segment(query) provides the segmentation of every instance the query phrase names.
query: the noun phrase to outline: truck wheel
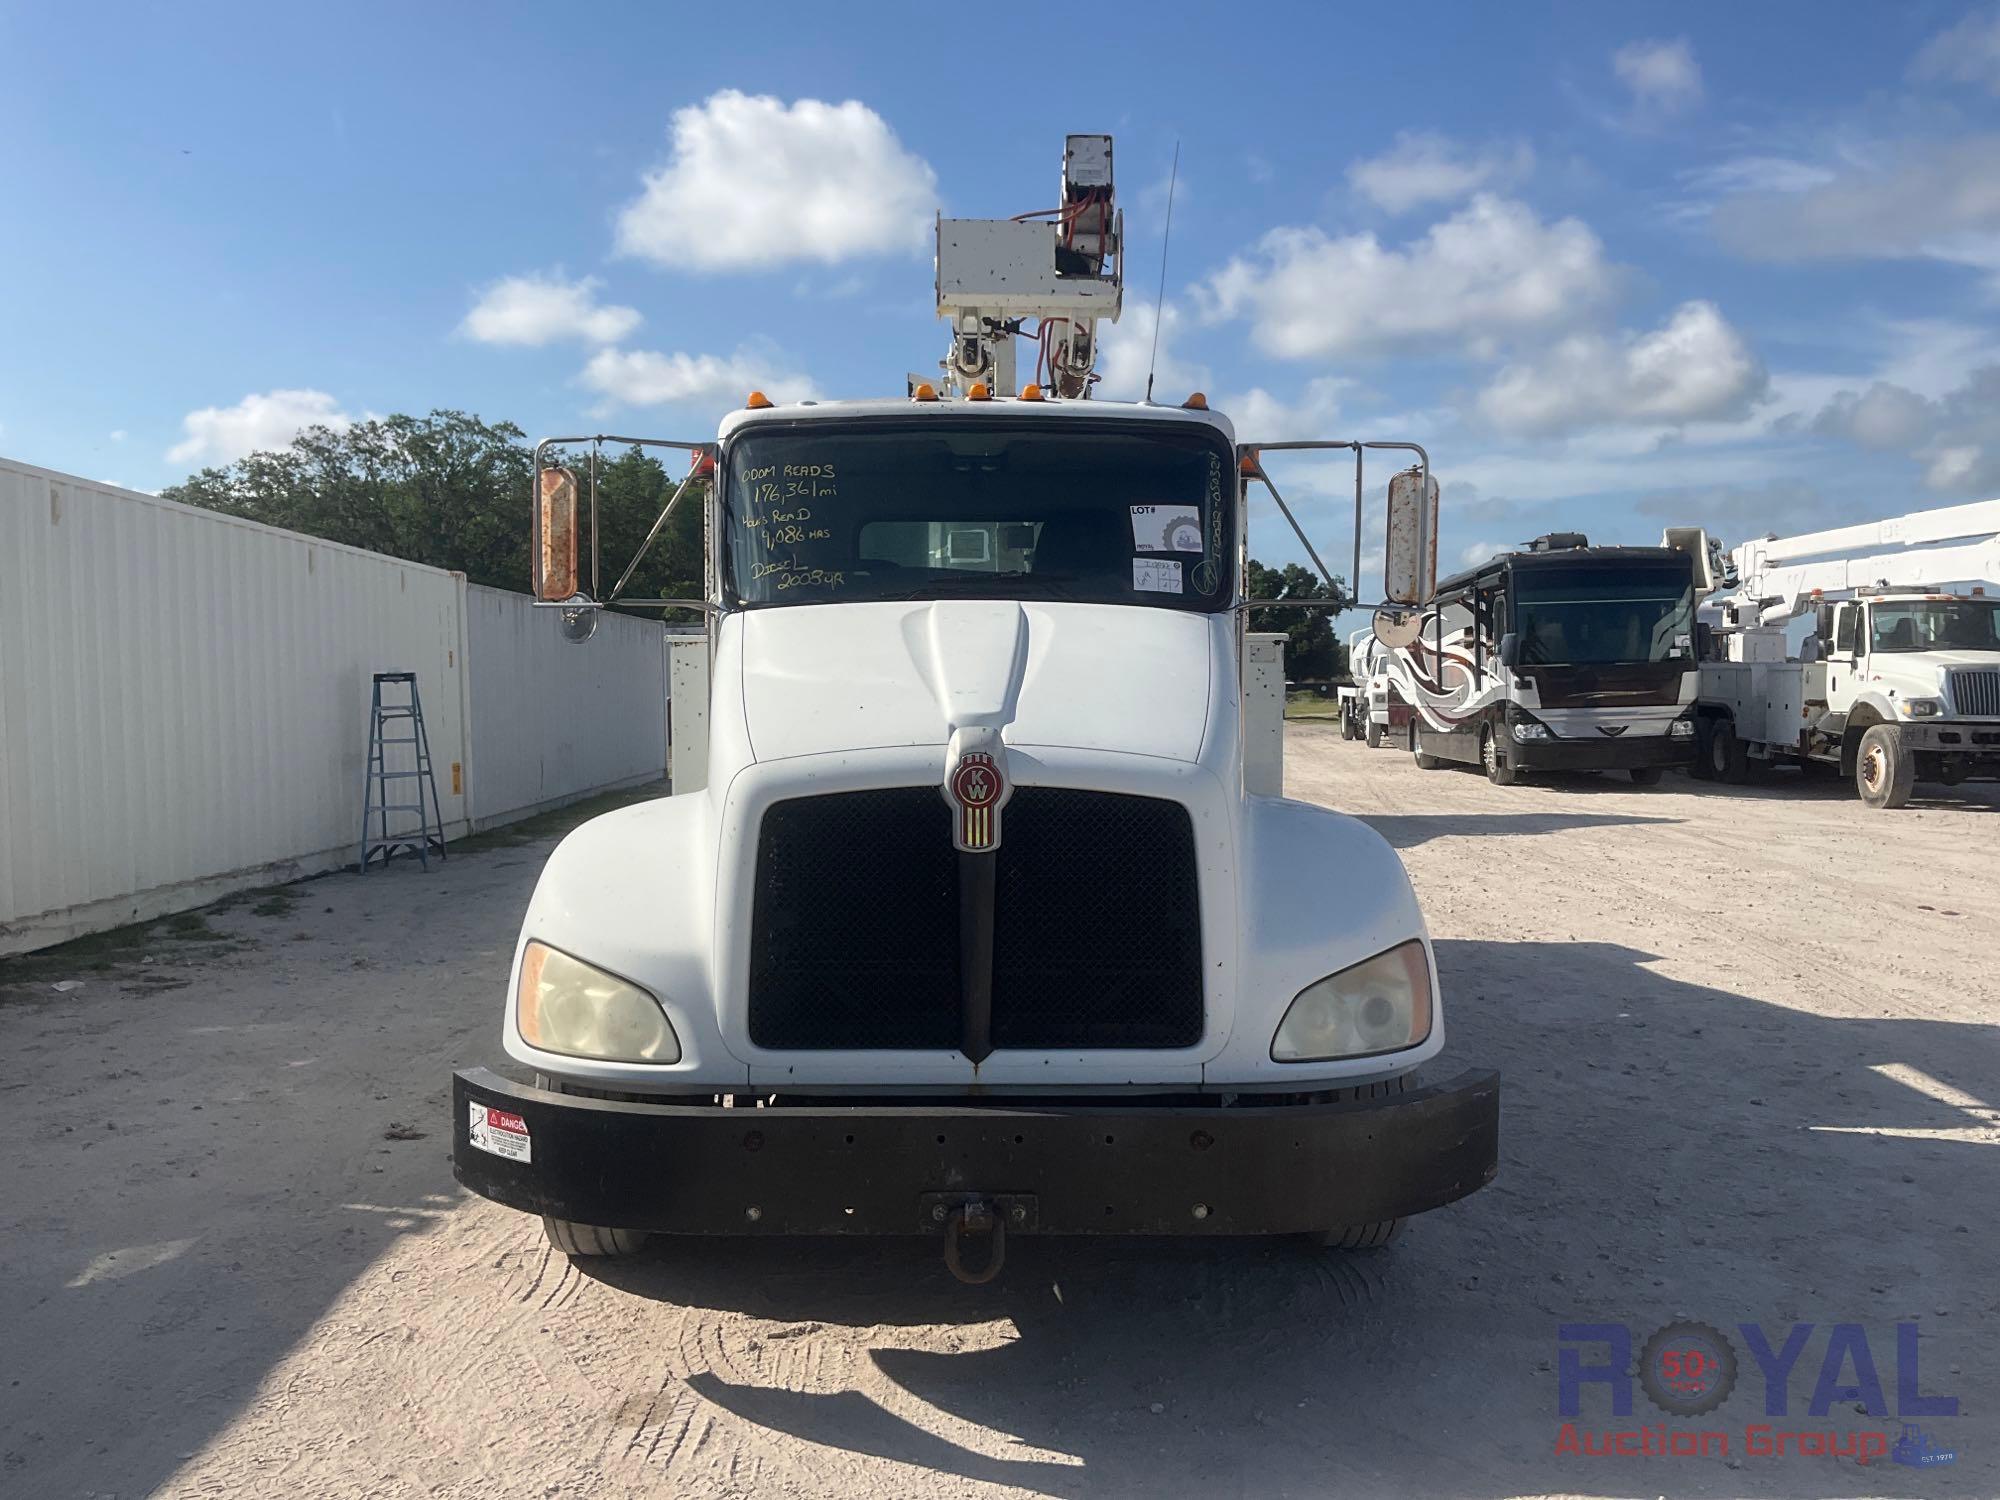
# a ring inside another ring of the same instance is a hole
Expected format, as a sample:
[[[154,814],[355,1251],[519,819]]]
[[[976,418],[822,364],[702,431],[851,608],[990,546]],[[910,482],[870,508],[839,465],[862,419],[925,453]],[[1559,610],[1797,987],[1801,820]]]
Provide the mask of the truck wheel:
[[[1509,786],[1517,783],[1519,776],[1517,768],[1502,762],[1498,752],[1497,738],[1489,726],[1481,730],[1481,759],[1488,781],[1497,786]]]
[[[1418,725],[1413,718],[1408,731],[1408,741],[1416,766],[1422,770],[1438,769],[1443,763],[1442,759],[1423,750],[1420,745]]]
[[[1656,785],[1661,781],[1663,773],[1661,767],[1634,767],[1629,770],[1630,779],[1637,785],[1646,786]]]
[[[1371,719],[1368,723],[1365,736],[1367,748],[1373,750],[1379,748],[1382,742],[1382,726]]]
[[[1332,1228],[1307,1234],[1308,1241],[1319,1248],[1343,1251],[1385,1250],[1400,1237],[1406,1220],[1398,1219]],[[1334,1096],[1335,1100],[1366,1100],[1404,1093],[1411,1086],[1413,1075],[1405,1074],[1395,1078],[1340,1091]]]
[[[1717,718],[1710,721],[1706,745],[1706,760],[1710,779],[1731,784],[1743,782],[1747,773],[1746,758],[1742,743],[1735,734],[1732,719]]]
[[[1914,759],[1903,744],[1900,735],[1892,725],[1877,724],[1869,727],[1861,739],[1855,772],[1858,791],[1865,805],[1880,809],[1901,808],[1909,800],[1914,784]]]
[[[1406,1221],[1402,1219],[1391,1220],[1318,1232],[1309,1237],[1312,1243],[1321,1248],[1344,1251],[1357,1251],[1387,1249],[1400,1238]]]
[[[1352,741],[1357,737],[1356,727],[1354,717],[1350,708],[1343,706],[1340,717],[1341,736],[1343,740]]]
[[[553,1248],[570,1257],[603,1257],[629,1255],[641,1250],[647,1238],[646,1232],[629,1229],[587,1225],[545,1216],[542,1221],[546,1237]]]

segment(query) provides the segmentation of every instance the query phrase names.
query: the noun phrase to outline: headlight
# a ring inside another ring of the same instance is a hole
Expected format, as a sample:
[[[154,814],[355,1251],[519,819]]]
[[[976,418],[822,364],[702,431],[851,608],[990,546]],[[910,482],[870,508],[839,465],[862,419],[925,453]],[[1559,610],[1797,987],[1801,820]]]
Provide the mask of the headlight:
[[[1691,719],[1677,718],[1670,725],[1669,732],[1670,738],[1692,738],[1695,733],[1695,724]]]
[[[1544,740],[1549,737],[1549,732],[1543,724],[1532,722],[1517,722],[1510,725],[1511,735],[1515,741],[1524,743],[1529,741]]]
[[[1944,711],[1942,699],[1932,698],[1911,698],[1902,700],[1899,704],[1899,711],[1904,717],[1921,718],[1941,716]]]
[[[1431,1031],[1432,1002],[1429,971],[1422,941],[1413,940],[1308,986],[1291,1003],[1274,1037],[1270,1055],[1275,1062],[1299,1062],[1355,1057],[1400,1050],[1422,1043]]]
[[[517,991],[517,1019],[522,1038],[532,1047],[555,1053],[606,1060],[671,1064],[681,1059],[679,1042],[658,1001],[647,991],[539,942],[531,941],[523,954]]]

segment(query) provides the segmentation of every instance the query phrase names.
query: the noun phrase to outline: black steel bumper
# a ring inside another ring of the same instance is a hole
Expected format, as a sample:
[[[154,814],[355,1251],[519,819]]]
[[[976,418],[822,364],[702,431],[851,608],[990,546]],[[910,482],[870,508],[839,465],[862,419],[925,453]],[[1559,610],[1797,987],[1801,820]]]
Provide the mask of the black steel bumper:
[[[1523,770],[1619,770],[1686,767],[1695,763],[1695,741],[1692,736],[1680,738],[1664,735],[1610,737],[1594,734],[1587,738],[1533,740],[1508,744],[1508,763]]]
[[[454,1075],[453,1175],[469,1190],[518,1210],[595,1225],[689,1234],[892,1234],[942,1230],[952,1205],[983,1200],[1003,1211],[1013,1233],[1262,1234],[1337,1228],[1417,1214],[1466,1196],[1493,1178],[1497,1163],[1499,1084],[1495,1072],[1469,1071],[1441,1085],[1356,1103],[1233,1107],[895,1106],[733,1108],[607,1101],[553,1093],[473,1068]],[[522,1160],[473,1145],[469,1126],[475,1109],[505,1115],[505,1146]]]

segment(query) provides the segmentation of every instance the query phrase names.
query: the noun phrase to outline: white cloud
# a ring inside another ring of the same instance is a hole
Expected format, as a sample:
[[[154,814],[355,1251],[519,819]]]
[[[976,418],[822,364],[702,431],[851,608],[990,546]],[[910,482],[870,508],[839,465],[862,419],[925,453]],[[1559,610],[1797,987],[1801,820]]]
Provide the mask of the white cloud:
[[[1904,387],[1877,379],[1863,392],[1844,390],[1836,394],[1813,420],[1814,431],[1846,438],[1862,446],[1879,449],[1907,449],[1927,432],[1935,419],[1934,403]]]
[[[767,268],[798,260],[831,263],[863,255],[920,252],[927,240],[937,195],[935,174],[925,161],[905,149],[882,117],[856,100],[835,104],[813,99],[785,102],[730,89],[673,114],[671,158],[645,176],[643,193],[619,213],[617,251],[667,267],[700,271]]]
[[[1750,258],[1780,262],[1833,258],[1936,259],[2000,272],[2000,133],[1946,140],[1906,142],[1844,159],[1818,182],[1801,181],[1793,191],[1753,190],[1724,197],[1714,207],[1710,219],[1724,244]]]
[[[660,353],[655,351],[604,349],[593,356],[579,377],[582,384],[622,406],[692,405],[711,409],[739,405],[752,390],[761,390],[774,401],[785,402],[816,397],[814,382],[805,376],[784,371],[776,360],[743,348],[726,358],[710,354]]]
[[[305,428],[321,426],[342,432],[353,423],[331,395],[314,389],[283,389],[247,395],[233,407],[211,407],[191,412],[183,418],[184,440],[166,451],[168,462],[208,465],[226,464],[256,451],[283,449]]]
[[[1966,498],[1983,498],[2000,491],[2000,364],[1990,364],[1971,370],[1958,385],[1932,398],[1891,380],[1877,379],[1865,391],[1841,390],[1828,400],[1810,423],[1815,433],[1842,438],[1869,449],[1903,449],[1921,467],[1925,484],[1932,489]]]
[[[1099,322],[1096,394],[1106,399],[1135,400],[1145,397],[1153,351],[1156,310],[1152,304],[1128,300],[1117,323]],[[1168,301],[1160,324],[1155,386],[1156,400],[1177,402],[1195,390],[1209,391],[1212,372],[1204,365],[1178,357],[1175,347],[1185,330],[1185,316],[1178,304]]]
[[[1911,76],[1919,81],[1944,80],[1983,86],[1996,95],[2000,95],[2000,6],[1986,12],[1974,11],[1924,45],[1911,65]]]
[[[1650,40],[1633,42],[1619,49],[1612,58],[1613,72],[1632,94],[1636,110],[1660,117],[1678,112],[1700,102],[1704,91],[1701,71],[1687,38],[1670,41]]]
[[[603,344],[616,343],[636,330],[643,320],[639,312],[630,307],[598,302],[599,279],[587,276],[571,283],[555,275],[506,276],[486,286],[459,328],[463,335],[488,344],[540,346],[568,338]]]
[[[1354,163],[1346,171],[1351,187],[1390,213],[1400,214],[1429,202],[1456,202],[1485,187],[1507,187],[1527,176],[1534,166],[1533,150],[1524,142],[1487,148],[1475,153],[1435,132],[1400,132],[1393,146],[1382,155]]]
[[[1372,233],[1333,238],[1316,228],[1277,228],[1265,235],[1252,255],[1235,257],[1201,289],[1202,300],[1212,317],[1248,317],[1256,346],[1277,357],[1310,358],[1480,341],[1566,324],[1609,299],[1619,279],[1595,233],[1573,217],[1547,225],[1520,203],[1482,192],[1460,211],[1403,248],[1385,247]]]
[[[1286,400],[1258,387],[1225,398],[1214,404],[1230,418],[1240,441],[1276,441],[1339,438],[1332,427],[1342,416],[1341,397],[1355,382],[1341,377],[1325,376],[1310,380],[1295,399]]]
[[[1507,365],[1478,396],[1478,411],[1495,427],[1529,433],[1552,433],[1585,426],[1624,423],[1676,423],[1743,418],[1768,389],[1768,373],[1743,338],[1711,302],[1696,301],[1683,304],[1663,326],[1648,333],[1614,338],[1590,332],[1565,338],[1536,360]]]
[[[126,439],[128,435],[126,431],[121,429],[111,431],[108,435],[110,441],[114,443],[123,443]]]

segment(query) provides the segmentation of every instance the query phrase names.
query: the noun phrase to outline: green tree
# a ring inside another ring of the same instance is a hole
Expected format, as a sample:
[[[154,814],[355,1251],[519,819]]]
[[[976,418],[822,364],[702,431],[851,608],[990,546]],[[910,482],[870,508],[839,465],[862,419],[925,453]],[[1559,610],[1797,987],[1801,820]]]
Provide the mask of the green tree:
[[[1247,564],[1247,597],[1253,600],[1325,600],[1330,608],[1251,608],[1248,628],[1261,632],[1283,632],[1287,637],[1285,652],[1286,676],[1292,681],[1315,681],[1342,676],[1346,670],[1346,648],[1332,630],[1332,617],[1351,602],[1340,577],[1324,583],[1314,571],[1295,563],[1272,569],[1252,558]]]
[[[440,409],[422,417],[396,415],[360,422],[343,430],[311,427],[284,450],[254,453],[226,466],[206,468],[163,492],[165,497],[465,574],[471,582],[518,591],[529,588],[531,447],[520,427]],[[669,470],[643,449],[599,455],[596,477],[603,564],[602,591],[609,593],[687,469]],[[624,591],[628,597],[687,597],[701,593],[703,521],[706,501],[705,482],[692,487]],[[589,452],[562,456],[578,472],[588,557]]]

